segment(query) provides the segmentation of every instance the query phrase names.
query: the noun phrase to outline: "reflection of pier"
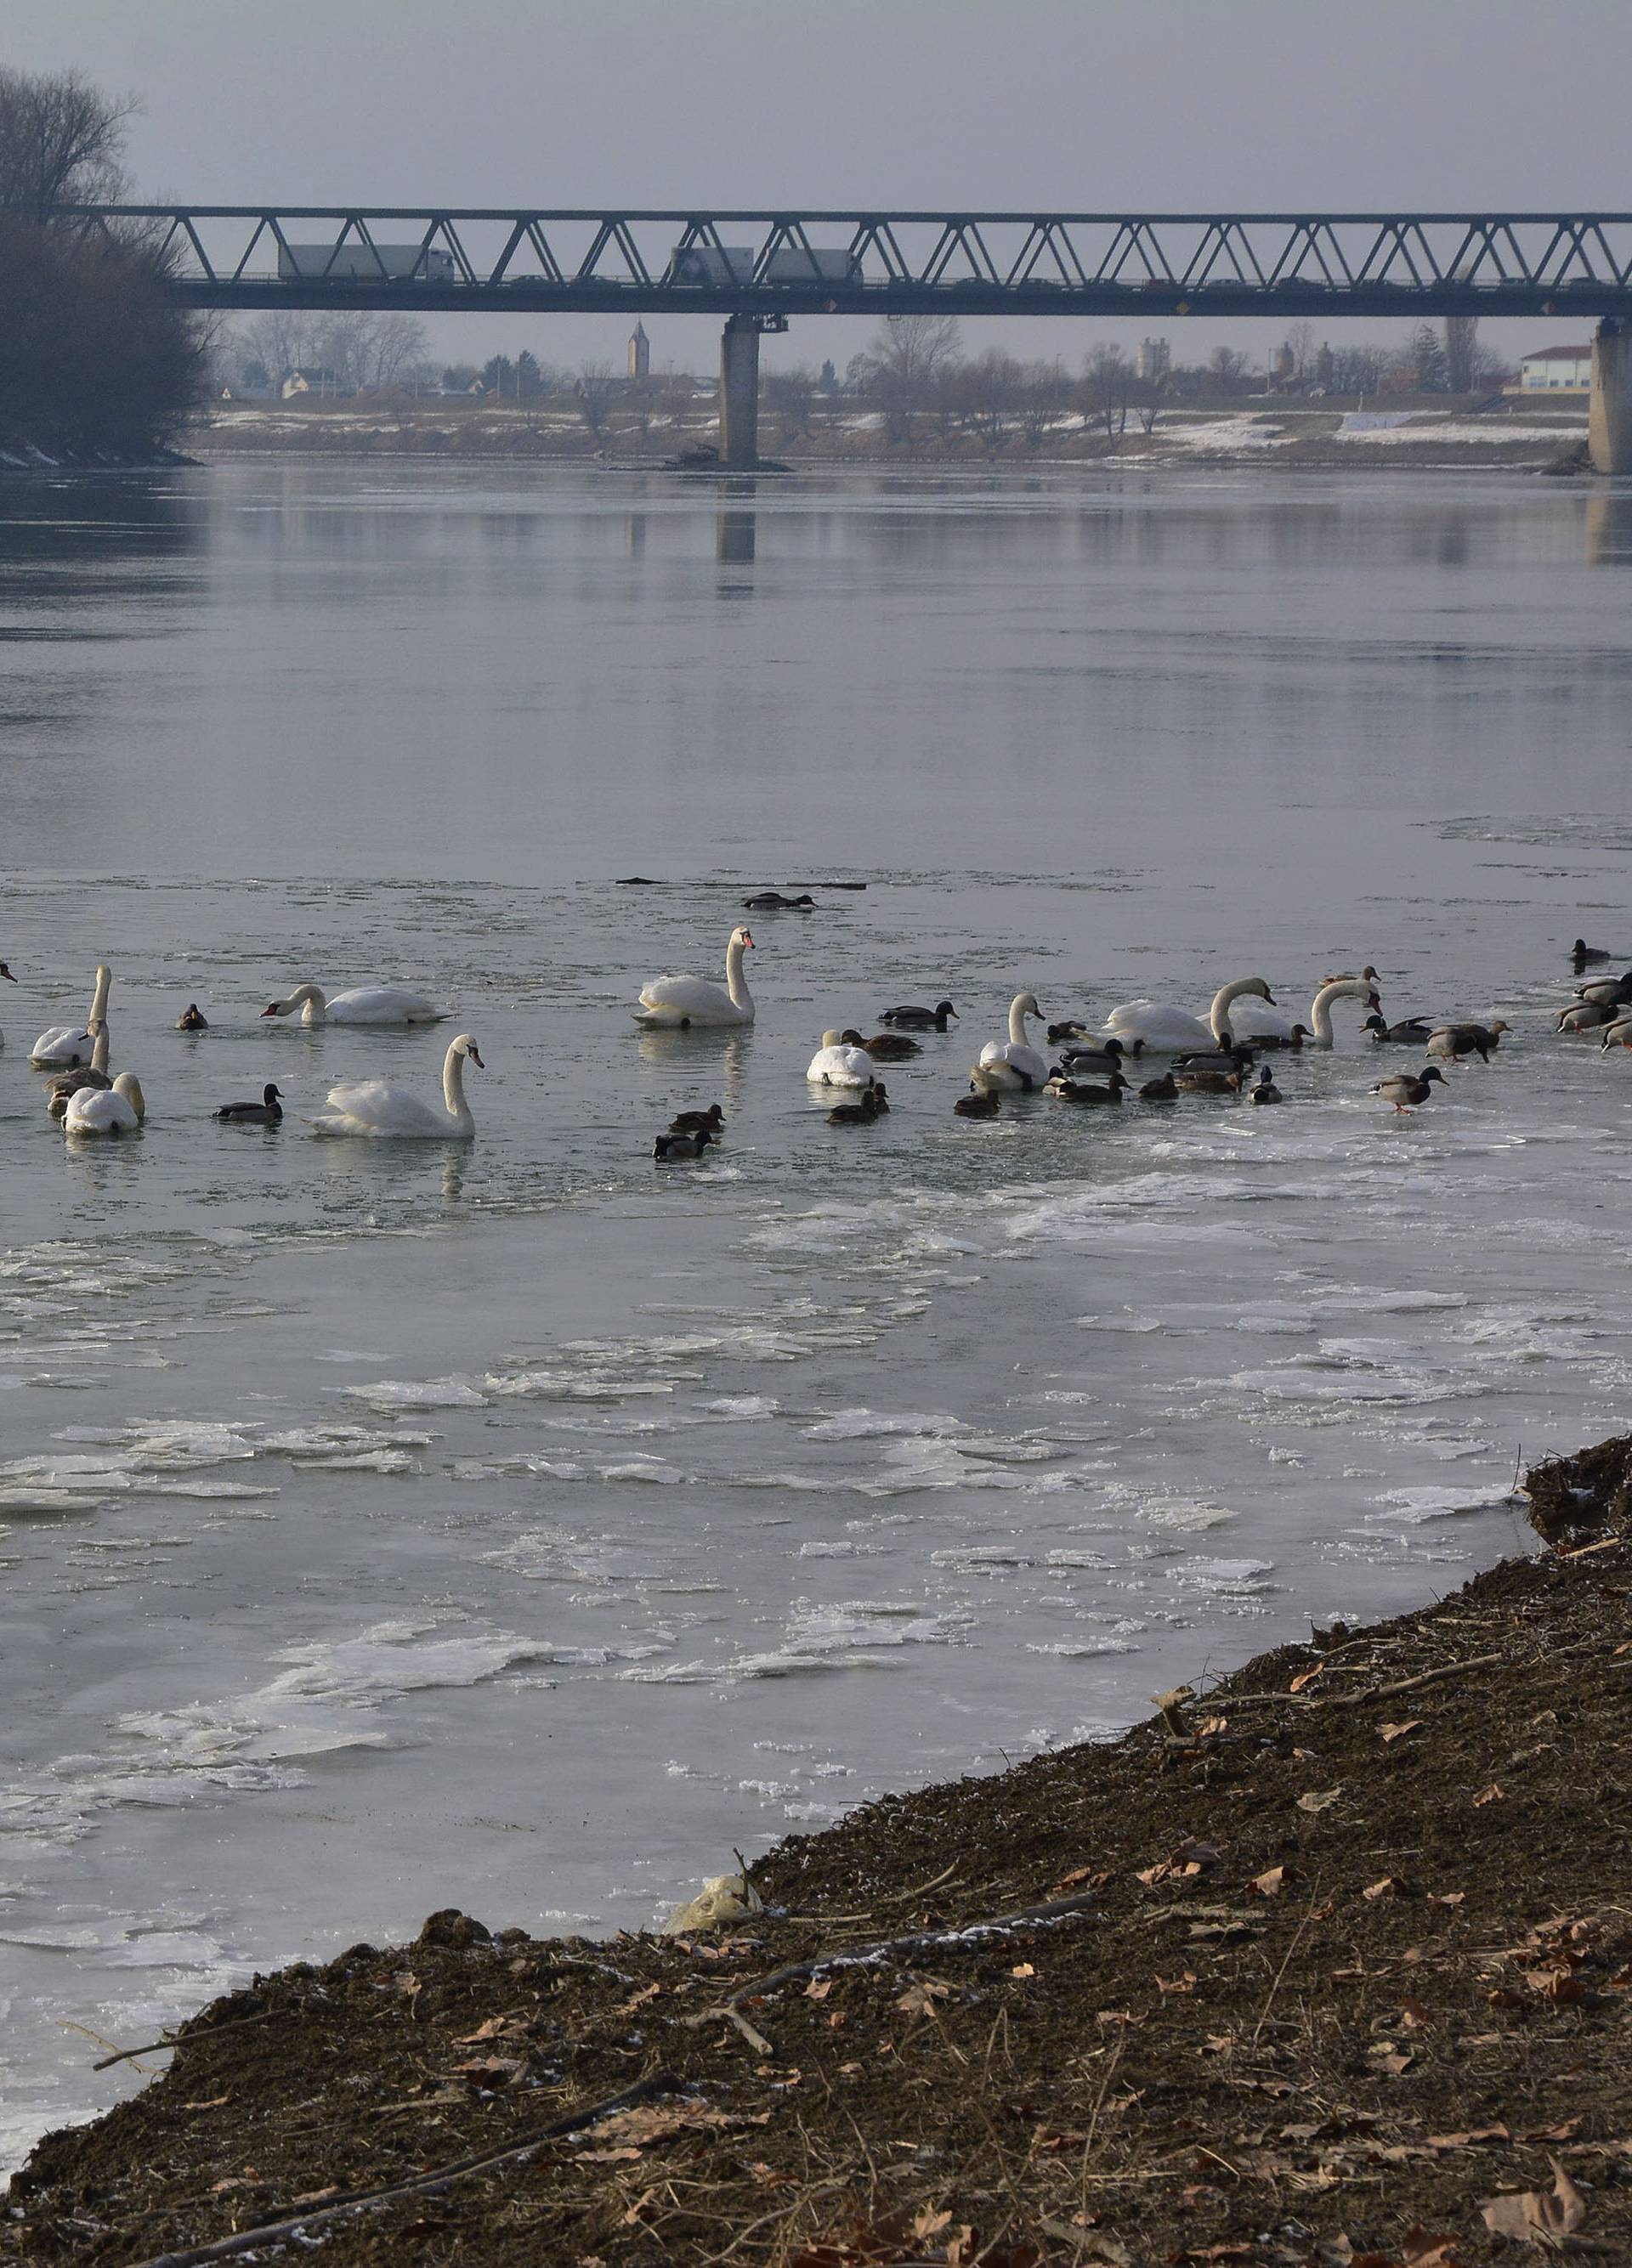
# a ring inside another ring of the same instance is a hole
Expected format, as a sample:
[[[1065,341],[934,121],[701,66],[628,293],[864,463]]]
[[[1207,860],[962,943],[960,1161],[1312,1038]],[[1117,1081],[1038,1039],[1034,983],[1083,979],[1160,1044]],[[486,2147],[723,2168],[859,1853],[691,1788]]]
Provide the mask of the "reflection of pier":
[[[1584,553],[1587,564],[1593,566],[1632,568],[1632,490],[1599,490],[1586,497]]]
[[[716,557],[722,563],[752,563],[756,556],[757,516],[753,505],[757,492],[756,483],[750,480],[725,482],[720,489],[721,506],[716,517]]]

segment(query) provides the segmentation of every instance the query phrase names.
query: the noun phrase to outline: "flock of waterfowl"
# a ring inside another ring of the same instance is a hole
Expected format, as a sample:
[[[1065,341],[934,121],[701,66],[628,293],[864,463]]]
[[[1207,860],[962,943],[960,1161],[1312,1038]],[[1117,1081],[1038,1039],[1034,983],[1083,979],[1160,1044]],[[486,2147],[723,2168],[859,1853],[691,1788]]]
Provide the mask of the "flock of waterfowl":
[[[1383,1014],[1375,967],[1326,976],[1311,1001],[1307,1024],[1285,1014],[1261,976],[1242,978],[1219,988],[1205,1016],[1145,998],[1123,1004],[1097,1028],[1079,1020],[1045,1025],[1050,1056],[1034,1042],[1030,1027],[1045,1022],[1034,992],[1017,993],[1010,1005],[1008,1037],[985,1044],[953,1108],[961,1117],[990,1118],[1001,1113],[1003,1095],[1039,1093],[1079,1107],[1119,1107],[1129,1094],[1152,1105],[1176,1102],[1182,1094],[1241,1094],[1253,1106],[1275,1105],[1285,1099],[1268,1064],[1254,1066],[1259,1051],[1331,1048],[1334,1044],[1333,1006],[1342,1000],[1359,1000],[1368,1011],[1362,1027],[1379,1044],[1405,1045],[1451,1063],[1473,1055],[1487,1062],[1509,1026],[1413,1017],[1391,1023]],[[829,1110],[829,1123],[840,1126],[872,1123],[890,1108],[878,1065],[919,1053],[913,1032],[946,1032],[958,1012],[945,998],[934,1006],[903,1005],[879,1012],[880,1030],[868,1038],[855,1027],[827,1029],[806,1073],[811,1086],[851,1090],[853,1097]],[[740,925],[728,940],[725,984],[690,976],[656,979],[641,992],[637,1020],[656,1027],[731,1027],[752,1023],[756,1012],[742,966],[753,937]],[[654,1154],[661,1162],[698,1157],[720,1136],[724,1116],[717,1104],[707,1124],[688,1113],[655,1138]],[[1444,1075],[1432,1060],[1418,1071],[1391,1074],[1370,1089],[1400,1114],[1424,1104]],[[1167,1068],[1134,1086],[1127,1071],[1137,1058],[1169,1058]],[[1632,1009],[1632,971],[1621,996]]]
[[[1335,1005],[1353,999],[1366,1009],[1361,1027],[1377,1044],[1407,1046],[1442,1061],[1488,1060],[1509,1027],[1502,1021],[1385,1018],[1375,968],[1327,976],[1314,995],[1305,1023],[1286,1014],[1260,976],[1237,979],[1219,988],[1205,1014],[1144,998],[1122,1004],[1097,1028],[1077,1020],[1046,1024],[1035,993],[1023,990],[1011,1001],[1007,1036],[983,1046],[953,1110],[970,1118],[997,1116],[1006,1096],[1041,1094],[1078,1108],[1119,1107],[1126,1097],[1160,1106],[1189,1095],[1242,1096],[1254,1107],[1284,1100],[1269,1064],[1254,1065],[1260,1051],[1331,1049]],[[70,1135],[118,1135],[140,1129],[147,1109],[140,1080],[129,1070],[110,1073],[109,968],[101,964],[85,1023],[43,1031],[29,1050],[33,1066],[54,1072],[46,1088],[47,1106]],[[878,1067],[920,1054],[925,1034],[946,1035],[958,1011],[945,998],[933,1006],[903,1004],[880,1012],[871,1037],[853,1027],[827,1030],[805,1074],[809,1086],[843,1092],[827,1115],[835,1126],[874,1123],[890,1106]],[[329,1089],[326,1108],[305,1122],[323,1134],[373,1138],[471,1139],[476,1127],[462,1081],[467,1063],[484,1067],[476,1039],[462,1032],[446,1050],[440,1104],[382,1079],[343,1082]],[[676,1030],[748,1026],[757,1012],[743,969],[753,936],[739,924],[728,939],[724,984],[686,974],[654,979],[642,989],[634,1016],[646,1027]],[[306,983],[261,1011],[263,1017],[300,1016],[305,1024],[405,1028],[447,1020],[425,997],[394,985],[360,987],[331,995]],[[1598,1034],[1603,1047],[1632,1046],[1632,968],[1618,978],[1585,978],[1558,1020],[1560,1032]],[[698,1159],[722,1135],[725,1112],[720,1104],[680,1113],[654,1143],[659,1162]],[[1436,1061],[1377,1080],[1370,1091],[1399,1113],[1420,1107],[1444,1080]],[[225,1102],[211,1114],[221,1121],[277,1125],[284,1116],[284,1095],[270,1081],[259,1098]],[[1610,955],[1577,939],[1571,951],[1577,977]],[[208,1018],[191,1003],[175,1028],[195,1034],[209,1029]],[[1049,1053],[1033,1042],[1032,1025],[1042,1026]],[[1134,1064],[1153,1073],[1134,1082]],[[0,977],[18,982],[3,961]]]

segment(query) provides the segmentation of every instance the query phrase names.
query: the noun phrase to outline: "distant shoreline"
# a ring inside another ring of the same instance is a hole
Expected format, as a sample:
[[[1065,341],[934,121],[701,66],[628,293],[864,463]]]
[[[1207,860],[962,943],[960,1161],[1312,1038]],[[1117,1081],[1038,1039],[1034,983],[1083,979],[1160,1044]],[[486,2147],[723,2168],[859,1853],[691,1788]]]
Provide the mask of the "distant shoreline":
[[[1134,430],[1111,437],[1078,423],[1050,431],[1035,448],[1011,436],[995,449],[962,435],[931,433],[910,447],[889,442],[870,415],[820,421],[810,436],[790,435],[768,416],[762,423],[762,449],[785,473],[919,469],[1009,473],[1083,468],[1157,471],[1174,468],[1270,466],[1283,469],[1564,469],[1559,460],[1584,457],[1585,415],[1548,416],[1526,405],[1485,417],[1453,404],[1407,406],[1357,430],[1343,408],[1256,402],[1169,412],[1149,434]],[[271,403],[226,409],[194,431],[191,443],[205,463],[246,455],[460,462],[502,460],[641,472],[673,469],[673,458],[713,439],[707,424],[605,434],[599,446],[565,413],[485,405],[292,407]],[[686,467],[690,477],[733,477],[726,468]]]

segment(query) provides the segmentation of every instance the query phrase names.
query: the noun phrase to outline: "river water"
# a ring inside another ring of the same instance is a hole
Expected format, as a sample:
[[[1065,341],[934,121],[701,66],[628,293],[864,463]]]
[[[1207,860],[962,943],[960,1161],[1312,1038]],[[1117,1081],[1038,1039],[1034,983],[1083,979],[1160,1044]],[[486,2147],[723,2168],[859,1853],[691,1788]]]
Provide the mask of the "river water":
[[[226,468],[0,486],[0,774],[5,795],[0,1278],[0,2160],[140,2082],[90,2067],[258,1968],[405,1933],[443,1904],[544,1931],[644,1926],[704,1875],[868,1797],[1118,1727],[1157,1692],[1333,1617],[1402,1609],[1522,1543],[1515,1464],[1623,1425],[1632,1368],[1623,1187],[1632,1066],[1551,1036],[1577,930],[1627,952],[1632,495],[1507,475],[804,477],[736,493],[633,475],[238,462]],[[1326,971],[1369,962],[1390,1012],[1502,1014],[1513,1032],[1416,1116],[1395,1120],[1349,1002],[1333,1052],[1286,1063],[1278,1112],[1207,1099],[1102,1113],[1023,1101],[988,1125],[950,1115],[971,1058],[1025,986],[1057,1017],[1144,994],[1202,1009],[1217,983],[1255,972],[1300,1006]],[[43,1111],[28,1040],[85,1010],[96,961],[112,964],[114,1059],[144,1079],[146,1131],[115,1145],[68,1145]],[[449,1032],[479,1039],[473,1147],[325,1143],[300,1123],[334,1079],[383,1071],[431,1095]],[[832,1130],[802,1077],[821,1029],[947,993],[963,1021],[888,1075],[895,1108],[874,1129]],[[649,975],[719,968],[745,885],[835,881],[812,913],[756,916],[751,1033],[639,1034],[628,1010]],[[258,1009],[302,979],[413,983],[455,1020],[408,1035],[262,1023]],[[650,1142],[672,1109],[722,1100],[727,1138],[700,1167],[654,1170]],[[278,1130],[214,1125],[208,1112],[276,1079],[290,1103]]]

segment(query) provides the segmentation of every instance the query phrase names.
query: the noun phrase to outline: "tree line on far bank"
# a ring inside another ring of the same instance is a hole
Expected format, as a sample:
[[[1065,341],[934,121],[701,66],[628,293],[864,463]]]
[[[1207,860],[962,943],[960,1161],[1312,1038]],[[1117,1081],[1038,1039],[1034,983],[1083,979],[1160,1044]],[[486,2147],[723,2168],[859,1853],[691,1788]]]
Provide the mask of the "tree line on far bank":
[[[38,451],[72,461],[140,460],[169,446],[203,398],[208,363],[200,326],[166,296],[166,264],[155,244],[138,232],[87,235],[55,216],[63,205],[108,200],[122,188],[120,158],[129,105],[109,99],[77,72],[34,76],[0,68],[0,452]]]

